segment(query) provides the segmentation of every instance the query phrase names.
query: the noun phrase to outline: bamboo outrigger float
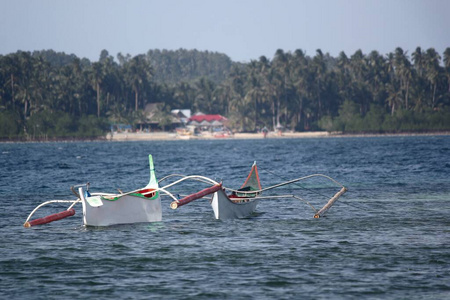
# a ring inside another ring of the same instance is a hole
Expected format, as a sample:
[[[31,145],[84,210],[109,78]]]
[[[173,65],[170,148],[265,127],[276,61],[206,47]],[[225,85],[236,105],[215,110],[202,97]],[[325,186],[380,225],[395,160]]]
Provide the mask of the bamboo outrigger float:
[[[256,161],[253,165],[243,185],[237,190],[226,187],[210,178],[197,175],[188,176],[176,174],[169,175],[157,181],[154,168],[152,156],[149,154],[150,179],[148,184],[143,188],[129,192],[116,194],[110,193],[89,193],[89,183],[72,187],[71,188],[77,198],[76,200],[53,200],[45,202],[35,208],[26,219],[24,227],[29,227],[44,224],[75,215],[74,206],[81,201],[83,210],[83,226],[105,226],[144,222],[157,222],[162,220],[161,196],[167,196],[172,199],[170,207],[176,209],[198,199],[202,199],[208,196],[216,219],[232,219],[249,217],[255,210],[257,205],[261,199],[280,199],[287,198],[305,200],[295,195],[262,195],[266,192],[315,177],[321,177],[329,180],[341,188],[320,210],[316,210],[309,202],[305,201],[315,211],[314,218],[321,218],[337,200],[341,196],[346,192],[347,188],[329,176],[318,174],[314,174],[283,182],[263,189],[260,182]],[[174,196],[170,189],[188,181],[194,181],[209,185],[200,191],[186,196],[182,198]],[[40,207],[52,203],[70,203],[69,208],[65,211],[34,220],[29,220]],[[179,178],[168,184],[161,186],[162,182],[171,178]]]

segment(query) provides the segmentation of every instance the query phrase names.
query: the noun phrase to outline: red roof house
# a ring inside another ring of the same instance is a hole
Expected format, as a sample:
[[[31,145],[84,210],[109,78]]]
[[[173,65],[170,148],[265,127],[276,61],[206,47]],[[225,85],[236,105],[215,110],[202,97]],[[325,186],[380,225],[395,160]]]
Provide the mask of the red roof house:
[[[196,115],[192,116],[189,118],[189,122],[196,121],[194,122],[200,123],[204,121],[211,123],[215,121],[222,122],[222,123],[228,120],[228,119],[222,116],[217,114],[215,115],[208,115],[204,114],[206,115]]]
[[[225,126],[225,123],[229,120],[225,117],[217,114],[213,115],[197,114],[198,115],[191,116],[188,121],[187,125],[192,125],[198,127],[201,131],[208,130],[213,130],[213,128],[221,128]]]

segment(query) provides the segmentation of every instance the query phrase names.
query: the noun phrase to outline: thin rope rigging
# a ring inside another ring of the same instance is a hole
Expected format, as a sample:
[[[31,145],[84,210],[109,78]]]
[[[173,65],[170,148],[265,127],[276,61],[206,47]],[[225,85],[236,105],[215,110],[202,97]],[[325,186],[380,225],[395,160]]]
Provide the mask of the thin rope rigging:
[[[328,196],[323,194],[316,191],[312,189],[307,188],[297,183],[292,183],[293,185],[305,190],[309,191],[310,192],[321,196],[327,199],[330,197]],[[260,168],[260,170],[264,171],[283,180],[287,181],[287,179],[275,173],[265,169],[266,168]],[[341,185],[340,183],[337,184]],[[336,181],[335,183],[337,183]]]

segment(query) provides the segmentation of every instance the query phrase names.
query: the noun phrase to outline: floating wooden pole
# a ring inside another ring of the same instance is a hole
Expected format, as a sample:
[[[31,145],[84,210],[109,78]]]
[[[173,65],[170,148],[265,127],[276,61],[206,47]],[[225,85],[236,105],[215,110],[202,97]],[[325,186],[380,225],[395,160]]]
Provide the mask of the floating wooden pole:
[[[319,218],[333,205],[335,201],[347,191],[347,189],[346,187],[342,187],[342,189],[333,196],[324,207],[317,212],[314,216],[314,218]]]
[[[211,194],[221,189],[223,185],[219,184],[218,184],[202,190],[198,192],[185,197],[177,201],[173,201],[170,205],[171,209],[176,209],[181,206],[203,197],[207,195]]]
[[[44,224],[48,223],[65,218],[71,216],[75,215],[75,211],[72,207],[71,209],[61,212],[57,213],[41,218],[36,219],[25,223],[24,227],[28,228],[32,226]]]

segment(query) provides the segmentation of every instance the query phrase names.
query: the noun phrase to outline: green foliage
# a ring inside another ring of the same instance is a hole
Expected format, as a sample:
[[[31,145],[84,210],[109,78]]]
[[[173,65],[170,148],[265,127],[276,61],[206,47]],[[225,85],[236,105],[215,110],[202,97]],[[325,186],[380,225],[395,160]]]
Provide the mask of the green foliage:
[[[319,122],[319,127],[328,131],[356,132],[361,130],[359,129],[363,127],[363,119],[360,115],[357,104],[349,100],[345,100],[338,110],[338,117],[333,119],[329,116],[322,118]]]
[[[397,111],[395,114],[386,113],[379,107],[373,106],[364,118],[357,115],[350,115],[346,108],[351,110],[353,105],[341,106],[340,112],[343,114],[335,118],[327,116],[322,118],[319,122],[320,127],[328,131],[339,131],[347,133],[354,133],[358,132],[369,133],[388,133],[411,132],[436,131],[450,130],[450,110],[434,111],[430,110],[422,112],[418,112],[402,110]]]
[[[20,125],[18,121],[18,116],[12,112],[8,111],[4,112],[0,112],[0,139],[6,139],[4,138],[11,139],[16,138],[20,133]]]
[[[325,116],[321,118],[318,123],[319,128],[320,128],[329,132],[335,131],[336,130],[336,126],[338,126],[338,120],[332,120],[334,119],[330,116]],[[338,130],[336,131],[340,131],[342,130]]]
[[[175,51],[165,50],[149,50],[146,55],[155,71],[155,81],[159,83],[176,84],[180,82],[193,82],[202,77],[207,77],[216,83],[224,81],[232,66],[232,61],[227,55],[215,52],[180,49]]]
[[[39,57],[48,62],[53,66],[58,67],[62,67],[66,65],[70,65],[72,63],[77,59],[78,59],[76,55],[72,54],[68,55],[63,52],[59,52],[59,53],[52,50],[44,50],[40,51],[33,51],[32,56],[38,58],[40,58]]]
[[[109,124],[107,120],[103,118],[98,118],[92,115],[87,115],[89,116],[82,116],[79,121],[77,136],[82,137],[97,137],[104,136],[107,131],[109,131]]]
[[[373,51],[366,55],[360,50],[349,56],[342,52],[336,58],[318,49],[313,56],[308,56],[300,49],[292,53],[278,49],[272,60],[263,56],[248,63],[234,63],[226,55],[214,52],[180,49],[175,51],[153,50],[134,56],[119,54],[116,60],[103,49],[97,62],[51,50],[28,52],[21,51],[0,57],[0,137],[7,138],[24,137],[30,139],[103,135],[108,129],[106,118],[113,123],[128,123],[134,125],[145,123],[146,117],[143,111],[147,103],[162,103],[165,108],[171,107],[224,115],[229,119],[233,130],[254,131],[265,126],[274,129],[279,126],[303,131],[321,129],[346,132],[403,132],[435,130],[450,130],[450,48],[446,49],[442,57],[432,48],[423,51],[419,46],[410,56],[399,47],[386,55]],[[158,114],[161,128],[170,124],[170,113],[165,109]]]
[[[359,113],[357,104],[349,100],[345,100],[343,104],[340,107],[338,111],[340,120],[345,124],[349,124],[354,118],[359,116]]]
[[[373,132],[377,133],[378,132],[382,132],[382,125],[384,121],[386,113],[385,112],[382,107],[378,106],[379,105],[372,104],[369,111],[368,112],[364,118],[364,125],[365,131]]]
[[[92,115],[75,118],[64,112],[57,112],[53,113],[48,111],[44,111],[32,115],[27,121],[26,124],[27,132],[30,139],[46,139],[76,137],[80,137],[84,138],[89,137],[97,137],[104,136],[108,129],[108,123],[105,119],[101,118],[100,119]]]
[[[33,139],[38,138],[47,138],[48,136],[52,137],[55,132],[55,127],[58,122],[59,115],[55,114],[50,111],[41,111],[43,112],[38,112],[29,117],[29,118],[26,122],[26,128],[28,135],[32,137]],[[58,127],[58,131],[62,130]]]

